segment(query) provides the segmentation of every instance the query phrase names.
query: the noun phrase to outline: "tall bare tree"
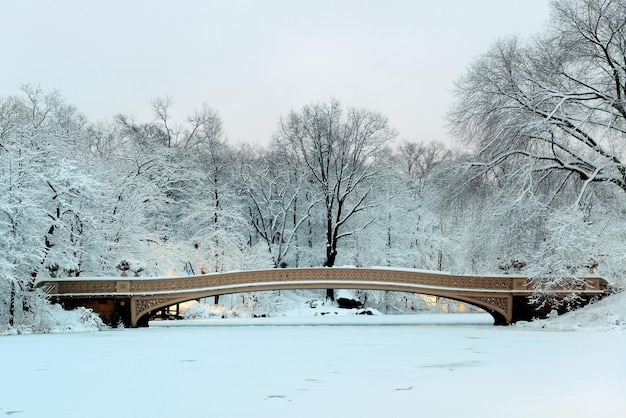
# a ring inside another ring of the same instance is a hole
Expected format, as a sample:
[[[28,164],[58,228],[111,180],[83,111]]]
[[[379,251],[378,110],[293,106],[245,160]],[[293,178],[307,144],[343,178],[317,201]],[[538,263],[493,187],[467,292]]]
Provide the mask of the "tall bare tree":
[[[326,249],[325,266],[330,267],[334,266],[340,240],[369,225],[375,220],[374,216],[364,218],[361,223],[352,223],[349,230],[346,223],[360,213],[365,213],[380,204],[373,191],[377,188],[381,173],[380,158],[383,147],[396,136],[396,132],[390,128],[386,117],[379,113],[365,109],[348,108],[345,112],[337,100],[331,100],[330,103],[320,103],[304,106],[300,112],[292,112],[280,121],[279,128],[276,140],[291,152],[296,161],[308,171],[312,180],[323,197],[326,217],[325,221]],[[333,300],[333,293],[330,289],[326,294]]]

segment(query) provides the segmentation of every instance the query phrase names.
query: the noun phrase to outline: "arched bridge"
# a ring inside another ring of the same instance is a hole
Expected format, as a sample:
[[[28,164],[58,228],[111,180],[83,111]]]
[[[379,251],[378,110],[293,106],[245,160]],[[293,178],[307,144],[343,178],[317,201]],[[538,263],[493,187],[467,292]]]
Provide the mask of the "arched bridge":
[[[289,289],[364,289],[409,292],[444,297],[478,306],[493,316],[495,325],[503,325],[544,316],[550,311],[550,306],[539,311],[529,304],[528,297],[532,291],[528,278],[520,275],[460,276],[433,271],[377,268],[295,268],[232,272],[183,277],[152,278],[124,277],[102,278],[72,278],[48,279],[38,282],[54,300],[61,303],[67,308],[83,306],[93,309],[108,324],[115,325],[121,321],[129,327],[147,326],[149,315],[161,309],[180,303],[211,296],[246,292]],[[592,298],[606,294],[607,281],[599,277],[588,277],[580,287],[558,291],[563,294],[577,293],[583,305]]]

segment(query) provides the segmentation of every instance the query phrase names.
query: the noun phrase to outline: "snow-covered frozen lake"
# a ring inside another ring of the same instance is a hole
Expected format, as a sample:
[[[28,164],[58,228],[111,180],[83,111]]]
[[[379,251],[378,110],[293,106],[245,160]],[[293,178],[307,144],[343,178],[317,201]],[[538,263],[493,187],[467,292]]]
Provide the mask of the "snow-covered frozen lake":
[[[476,314],[454,315],[425,315],[210,320],[200,322],[152,323],[150,328],[83,333],[0,336],[0,368],[3,386],[0,390],[0,416],[77,418],[92,417],[385,417],[395,416],[418,417],[625,417],[626,411],[626,335],[622,332],[560,332],[509,327],[493,327],[491,316]]]

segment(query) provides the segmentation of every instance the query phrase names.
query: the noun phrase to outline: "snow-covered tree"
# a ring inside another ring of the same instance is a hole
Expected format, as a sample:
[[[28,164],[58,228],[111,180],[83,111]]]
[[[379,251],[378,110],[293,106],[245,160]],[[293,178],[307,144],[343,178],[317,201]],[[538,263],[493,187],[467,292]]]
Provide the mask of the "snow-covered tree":
[[[457,268],[485,269],[499,261],[504,270],[513,260],[523,256],[527,271],[533,275],[539,288],[562,286],[561,278],[573,286],[588,259],[603,258],[599,266],[621,264],[614,258],[605,257],[609,249],[599,238],[617,222],[623,206],[613,214],[592,206],[608,207],[605,197],[611,188],[620,194],[626,191],[626,166],[624,162],[626,115],[623,98],[626,93],[626,65],[623,52],[626,44],[626,3],[622,0],[558,0],[551,3],[552,14],[546,30],[527,40],[511,37],[499,40],[472,64],[456,85],[455,102],[448,115],[454,132],[472,151],[461,163],[462,168],[449,178],[448,195],[456,196],[466,206],[457,212],[460,222],[455,224],[460,234],[457,240],[461,261]]]
[[[609,183],[626,192],[626,166],[624,162],[626,115],[626,64],[624,50],[626,43],[626,2],[622,0],[558,0],[551,3],[552,15],[547,30],[526,41],[513,37],[499,40],[487,52],[472,63],[467,72],[456,84],[456,100],[449,115],[453,129],[457,136],[477,151],[471,163],[476,172],[485,175],[498,166],[508,163],[507,177],[513,178],[530,169],[541,180],[551,180],[554,194],[573,188],[581,195],[593,184]]]
[[[338,101],[333,100],[329,103],[321,103],[304,106],[300,112],[292,112],[280,121],[278,132],[275,140],[284,147],[297,162],[307,168],[313,181],[317,186],[317,191],[323,196],[325,212],[325,233],[326,255],[324,265],[330,267],[334,266],[338,251],[338,243],[343,239],[373,222],[373,218],[367,219],[353,229],[346,228],[347,222],[361,212],[367,212],[379,204],[376,194],[380,179],[381,167],[381,157],[384,146],[396,136],[396,132],[388,126],[387,118],[379,113],[365,109],[349,108],[345,112]],[[328,297],[333,297],[331,290]]]
[[[185,156],[191,163],[190,171],[193,175],[194,184],[188,199],[189,205],[181,219],[181,226],[186,235],[180,237],[193,246],[192,252],[194,260],[190,261],[195,271],[214,272],[241,269],[245,261],[245,254],[248,250],[248,228],[240,189],[237,180],[237,168],[236,151],[228,144],[218,113],[205,105],[201,111],[196,111],[192,117],[188,119],[189,128],[185,137]]]
[[[299,262],[297,247],[298,232],[309,219],[313,207],[322,200],[314,196],[308,185],[309,174],[286,161],[286,155],[268,151],[259,153],[242,165],[239,174],[240,186],[247,197],[249,209],[250,222],[254,229],[256,235],[266,246],[275,267],[286,266],[290,264],[296,266]],[[291,261],[286,258],[290,252],[294,253]]]

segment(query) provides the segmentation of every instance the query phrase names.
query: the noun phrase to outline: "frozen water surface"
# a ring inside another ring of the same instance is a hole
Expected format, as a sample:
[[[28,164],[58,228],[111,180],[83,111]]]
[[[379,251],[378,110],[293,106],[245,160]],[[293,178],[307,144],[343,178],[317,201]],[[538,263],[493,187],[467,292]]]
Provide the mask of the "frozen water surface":
[[[388,417],[392,416],[481,417],[625,417],[626,405],[626,335],[622,332],[566,332],[526,329],[521,327],[494,327],[489,316],[477,314],[454,315],[450,314],[372,317],[333,317],[190,321],[151,324],[151,328],[85,333],[11,336],[0,336],[0,368],[2,379],[0,394],[0,416],[27,417],[236,417]]]

